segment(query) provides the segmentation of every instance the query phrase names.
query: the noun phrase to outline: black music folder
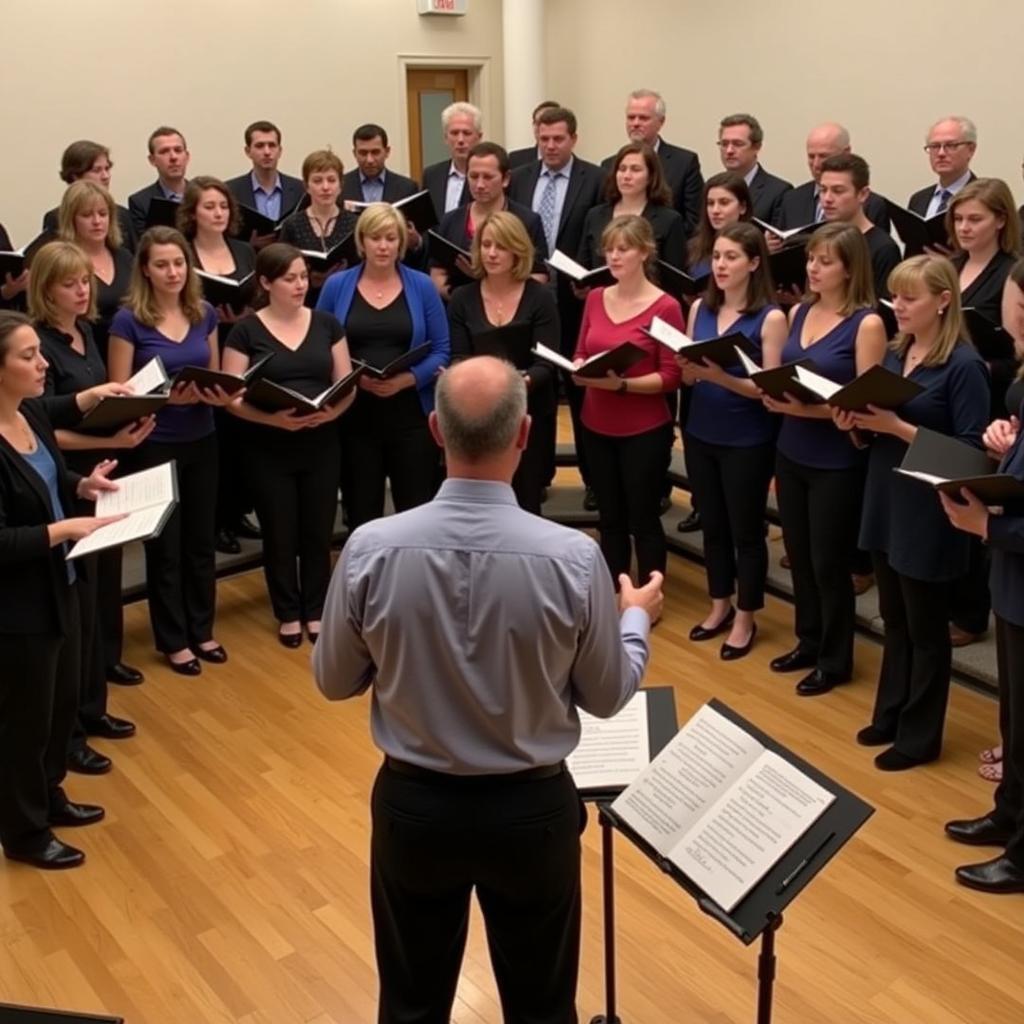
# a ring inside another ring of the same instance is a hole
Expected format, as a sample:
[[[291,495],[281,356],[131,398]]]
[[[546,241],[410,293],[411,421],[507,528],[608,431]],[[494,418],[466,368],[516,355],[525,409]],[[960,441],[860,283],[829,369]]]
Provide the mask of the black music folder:
[[[215,307],[226,306],[237,312],[245,308],[250,289],[250,283],[254,278],[254,271],[250,272],[240,279],[213,274],[196,268],[196,273],[199,278],[206,301]]]
[[[769,267],[774,284],[778,289],[789,290],[795,287],[802,291],[806,289],[806,248],[804,242],[799,242],[769,255]]]
[[[532,351],[538,356],[572,375],[588,378],[603,378],[611,371],[621,376],[631,367],[647,357],[647,353],[632,342],[623,342],[615,347],[590,357],[577,368],[572,361],[539,342]]]
[[[464,272],[456,266],[456,261],[460,256],[471,262],[471,252],[462,248],[447,238],[432,229],[428,230],[430,257],[450,272],[454,271],[468,280]]]
[[[706,289],[711,276],[710,272],[694,277],[680,269],[662,260],[657,260],[655,267],[658,282],[664,291],[676,298],[679,302],[687,301],[702,294]]]
[[[253,406],[267,412],[292,410],[301,415],[312,414],[335,405],[344,399],[356,386],[360,378],[368,370],[364,364],[356,363],[352,371],[344,377],[335,382],[317,396],[310,398],[290,388],[264,378],[258,378],[248,385],[245,400]]]
[[[172,387],[182,384],[195,383],[201,388],[212,388],[219,386],[228,394],[233,396],[246,387],[254,380],[259,372],[275,354],[269,353],[250,365],[243,374],[239,375],[196,365],[190,365],[183,368],[173,378]]]
[[[422,235],[438,225],[439,218],[428,189],[422,190],[414,194],[389,204],[395,209],[400,210],[409,223]],[[360,201],[350,200],[344,200],[344,206],[348,211],[359,214],[366,208],[372,204]]]
[[[656,315],[649,328],[641,328],[649,337],[667,347],[678,356],[700,365],[705,359],[724,368],[729,368],[737,364],[741,350],[749,356],[754,356],[754,347],[746,335],[738,331],[710,339],[695,341]]]
[[[712,699],[693,716],[631,785],[605,811],[610,820],[632,842],[695,899],[699,907],[748,945],[766,929],[872,815],[875,809],[720,702]]]
[[[670,686],[642,688],[616,715],[606,719],[599,719],[580,710],[581,734],[579,744],[566,761],[583,801],[610,801],[622,792],[674,737],[678,729],[674,689]]]
[[[796,367],[816,372],[817,367],[809,357],[768,369],[762,369],[741,349],[737,349],[737,356],[748,375],[758,388],[768,396],[778,401],[787,401],[787,395],[796,400],[808,404],[823,404],[824,400],[820,395],[803,386],[796,377]]]
[[[919,254],[927,247],[940,245],[948,247],[950,243],[946,228],[946,212],[928,218],[924,217],[885,198],[886,206],[891,219],[903,243],[906,257]]]
[[[430,341],[411,349],[384,366],[379,368],[366,363],[364,369],[367,376],[382,380],[393,376],[409,369],[420,362],[428,356],[432,347]]]
[[[1015,352],[1013,338],[1004,328],[990,319],[975,308],[968,306],[963,309],[964,319],[971,339],[982,358],[989,361],[1015,358]]]
[[[805,370],[796,373],[796,378],[808,388],[821,396],[830,406],[851,412],[862,411],[873,405],[880,409],[894,410],[916,397],[925,390],[923,386],[880,365],[874,365],[847,384],[841,386],[812,371]]]
[[[557,248],[545,262],[547,266],[559,273],[564,274],[580,287],[606,287],[615,283],[615,279],[606,265],[589,270],[562,252]]]
[[[1024,498],[1024,483],[1007,474],[997,473],[997,462],[984,451],[951,437],[920,426],[899,467],[895,467],[894,471],[913,478],[955,498],[959,498],[961,489],[967,489],[987,505],[999,505],[1011,500]]]
[[[306,260],[310,272],[324,273],[341,264],[351,267],[361,261],[356,245],[354,232],[350,232],[336,244],[327,250],[301,249],[301,253]]]
[[[298,208],[298,204],[283,212],[279,219],[275,220],[261,213],[256,209],[245,204],[239,204],[240,224],[238,237],[248,241],[254,234],[259,237],[265,237],[275,235],[279,232],[283,224]]]
[[[2,282],[8,274],[13,278],[19,277],[30,264],[33,257],[40,248],[49,242],[56,240],[56,233],[45,231],[19,250],[0,251],[0,282]]]
[[[147,395],[111,396],[102,398],[81,420],[75,430],[82,433],[104,435],[116,433],[122,427],[156,413],[168,403],[169,393]]]
[[[814,221],[796,228],[782,229],[756,217],[752,221],[766,233],[770,233],[784,242],[788,242],[802,235],[810,235],[825,222]]]
[[[531,349],[533,342],[533,329],[532,324],[514,321],[504,325],[474,332],[471,340],[474,355],[489,355],[511,362],[517,369],[526,370],[532,363]]]
[[[177,201],[168,199],[162,196],[157,196],[152,198],[146,215],[145,222],[147,228],[158,226],[175,227],[178,210],[181,204]]]

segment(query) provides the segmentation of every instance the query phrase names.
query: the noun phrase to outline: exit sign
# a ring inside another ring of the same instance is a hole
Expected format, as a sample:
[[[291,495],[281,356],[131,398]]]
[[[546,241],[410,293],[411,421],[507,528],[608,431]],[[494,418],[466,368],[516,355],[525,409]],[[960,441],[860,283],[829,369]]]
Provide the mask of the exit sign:
[[[461,16],[467,14],[468,0],[417,0],[419,15],[446,15]]]

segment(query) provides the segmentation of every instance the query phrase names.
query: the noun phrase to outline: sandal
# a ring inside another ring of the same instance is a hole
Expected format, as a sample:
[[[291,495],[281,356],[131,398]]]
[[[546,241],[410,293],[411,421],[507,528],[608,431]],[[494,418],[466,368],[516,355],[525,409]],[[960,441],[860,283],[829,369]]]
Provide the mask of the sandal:
[[[981,751],[978,756],[980,763],[987,765],[993,765],[1002,761],[1003,757],[1003,750],[1001,744]]]
[[[989,782],[994,783],[1001,783],[1003,776],[1003,765],[1001,761],[999,762],[984,764],[980,765],[977,770],[979,776]]]

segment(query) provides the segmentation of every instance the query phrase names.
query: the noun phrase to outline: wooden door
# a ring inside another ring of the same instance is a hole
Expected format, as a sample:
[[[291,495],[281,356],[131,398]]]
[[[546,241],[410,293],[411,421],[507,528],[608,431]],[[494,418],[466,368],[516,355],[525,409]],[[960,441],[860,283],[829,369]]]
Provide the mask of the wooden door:
[[[465,68],[420,68],[407,70],[407,98],[410,174],[419,182],[424,167],[449,158],[449,153],[442,139],[441,112],[452,102],[469,100],[468,73]]]

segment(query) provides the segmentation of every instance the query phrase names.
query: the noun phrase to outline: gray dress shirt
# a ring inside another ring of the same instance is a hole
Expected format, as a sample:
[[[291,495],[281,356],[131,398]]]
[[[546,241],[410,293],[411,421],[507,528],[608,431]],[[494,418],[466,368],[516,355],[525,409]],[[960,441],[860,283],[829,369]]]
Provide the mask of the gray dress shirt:
[[[350,698],[372,686],[371,727],[375,743],[387,755],[433,770],[460,775],[509,773],[559,762],[574,749],[580,736],[577,706],[604,718],[619,710],[639,687],[648,658],[649,619],[645,611],[631,608],[619,617],[613,585],[597,545],[585,535],[521,510],[510,486],[492,481],[448,479],[430,504],[359,527],[348,540],[331,580],[313,664],[318,687],[329,700]]]

